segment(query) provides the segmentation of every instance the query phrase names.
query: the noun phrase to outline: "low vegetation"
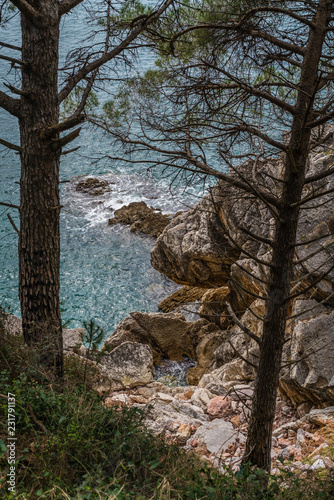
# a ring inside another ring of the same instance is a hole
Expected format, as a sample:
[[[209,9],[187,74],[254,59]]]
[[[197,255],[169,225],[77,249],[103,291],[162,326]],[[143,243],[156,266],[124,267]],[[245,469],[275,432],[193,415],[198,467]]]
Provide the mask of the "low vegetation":
[[[244,469],[236,474],[226,470],[224,474],[193,455],[165,442],[163,438],[157,438],[145,429],[143,412],[136,408],[106,408],[102,397],[91,389],[88,373],[86,384],[73,375],[73,365],[71,365],[71,375],[62,386],[57,385],[49,376],[38,369],[38,359],[24,347],[22,337],[5,334],[4,328],[0,328],[0,354],[2,370],[0,374],[0,488],[1,498],[33,499],[37,498],[54,500],[67,499],[116,499],[120,500],[135,499],[141,500],[166,499],[227,499],[329,499],[334,497],[334,478],[330,475],[323,477],[298,478],[290,473],[277,477],[269,477],[261,470]],[[16,394],[16,434],[17,440],[16,473],[16,496],[8,491],[7,477],[8,469],[6,442],[7,438],[7,393]]]

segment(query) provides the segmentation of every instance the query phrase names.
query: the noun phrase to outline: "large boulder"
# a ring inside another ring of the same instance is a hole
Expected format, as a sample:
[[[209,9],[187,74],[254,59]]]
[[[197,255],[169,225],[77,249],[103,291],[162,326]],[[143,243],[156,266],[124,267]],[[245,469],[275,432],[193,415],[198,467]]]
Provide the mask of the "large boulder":
[[[309,310],[304,316],[302,315],[296,320],[292,336],[288,366],[280,381],[281,391],[285,393],[297,406],[306,401],[311,401],[317,404],[334,403],[334,311],[320,306],[313,300],[304,301],[304,308]]]
[[[216,419],[211,422],[205,423],[199,427],[193,437],[193,439],[197,440],[200,444],[204,444],[206,448],[210,453],[214,453],[218,455],[228,449],[231,444],[237,441],[244,444],[246,440],[244,435],[236,432],[231,423],[221,419]]]
[[[124,341],[133,341],[149,345],[152,350],[155,363],[159,363],[163,358],[167,358],[178,361],[183,359],[183,355],[193,359],[195,355],[195,351],[191,335],[190,334],[190,329],[193,323],[186,322],[185,318],[182,314],[176,313],[150,313],[132,312],[130,316],[121,321],[114,331],[104,343],[104,350],[111,350]]]
[[[109,380],[107,389],[111,390],[118,390],[147,384],[153,381],[153,358],[149,347],[135,342],[124,342],[108,353],[104,352],[103,355],[99,361],[98,366],[102,374],[106,376]]]
[[[229,288],[225,286],[208,290],[201,298],[201,305],[198,310],[198,314],[202,317],[213,323],[216,323],[221,329],[225,329],[229,326],[230,322],[229,316],[227,312],[226,303],[230,296],[230,292]]]
[[[224,228],[215,210],[215,191],[209,194],[194,208],[182,213],[173,219],[158,239],[151,253],[151,262],[153,267],[179,284],[211,288],[215,286],[221,286],[227,283],[231,264],[238,256],[240,252],[232,246],[224,235]]]
[[[231,300],[236,311],[243,313],[256,297],[265,294],[268,268],[265,264],[271,257],[271,249],[265,240],[273,238],[275,222],[272,212],[256,193],[246,193],[235,185],[219,182],[194,208],[178,216],[168,225],[152,250],[151,257],[152,266],[178,283],[209,288],[228,284],[231,291]],[[303,204],[300,213],[297,235],[297,260],[295,279],[300,279],[305,293],[317,300],[328,300],[328,304],[334,305],[334,270],[331,268],[334,256],[334,222],[332,192],[334,185],[334,175],[305,184],[302,199],[306,200],[314,193],[329,191],[320,201],[316,198]],[[230,174],[231,178],[258,186],[269,194],[279,196],[283,185],[279,180],[283,173],[283,163],[281,159],[268,159],[264,161],[250,162],[239,166],[236,172]],[[321,146],[322,150],[318,150],[310,155],[307,176],[311,177],[320,173],[333,163],[334,155],[327,152],[332,150],[333,139],[329,137],[329,142]],[[261,237],[261,242],[251,236],[255,234]]]
[[[160,310],[165,313],[170,312],[183,305],[188,303],[195,302],[201,299],[206,292],[206,289],[198,287],[184,286],[178,290],[174,292],[158,304]]]

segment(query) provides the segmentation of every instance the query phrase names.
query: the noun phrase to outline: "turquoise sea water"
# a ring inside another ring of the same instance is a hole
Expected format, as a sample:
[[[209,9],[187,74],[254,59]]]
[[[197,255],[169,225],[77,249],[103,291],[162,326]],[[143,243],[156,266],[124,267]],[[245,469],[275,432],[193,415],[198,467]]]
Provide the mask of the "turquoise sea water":
[[[79,138],[70,147],[81,146],[80,151],[64,156],[61,167],[61,179],[71,181],[61,185],[61,195],[63,207],[61,215],[61,294],[64,321],[70,320],[70,327],[81,326],[81,322],[92,317],[110,334],[119,321],[135,310],[146,312],[157,311],[157,303],[178,287],[150,266],[150,252],[155,240],[146,236],[133,234],[124,226],[107,226],[108,219],[111,215],[111,208],[116,209],[133,201],[145,201],[156,208],[161,208],[164,213],[173,213],[195,203],[197,199],[184,195],[182,186],[175,187],[171,193],[168,180],[147,173],[144,167],[113,163],[107,160],[96,162],[96,158],[113,153],[110,139],[100,131],[84,126]],[[8,211],[19,226],[18,216],[13,209],[0,208],[0,305],[11,307],[13,312],[19,315],[18,284],[17,236],[7,218]],[[18,155],[0,146],[0,201],[18,204],[20,168]],[[61,43],[61,53],[63,58],[69,47],[73,48],[85,34],[86,27],[83,8],[75,17],[67,16],[63,25]],[[78,178],[88,175],[108,180],[112,183],[112,191],[101,196],[93,197],[75,190]],[[19,142],[17,120],[0,109],[1,138],[15,143]],[[20,44],[19,20],[17,16],[2,33],[0,39],[16,45]],[[0,61],[0,76],[6,81],[19,83],[18,76],[5,61]],[[146,51],[140,57],[140,69],[144,70],[154,65],[153,56]],[[2,80],[0,89],[7,92]]]

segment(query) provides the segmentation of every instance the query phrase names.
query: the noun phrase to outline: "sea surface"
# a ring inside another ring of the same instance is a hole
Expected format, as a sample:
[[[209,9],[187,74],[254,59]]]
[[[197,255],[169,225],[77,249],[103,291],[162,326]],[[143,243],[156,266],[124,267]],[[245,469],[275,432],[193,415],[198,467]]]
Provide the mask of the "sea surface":
[[[108,220],[112,215],[112,210],[134,201],[144,201],[149,205],[171,214],[195,204],[202,193],[202,186],[192,186],[192,194],[185,193],[183,184],[171,188],[169,178],[163,178],[156,172],[147,172],[147,165],[108,161],[105,155],[113,156],[114,152],[111,139],[100,130],[85,125],[78,139],[71,143],[71,147],[81,146],[77,152],[64,156],[61,165],[61,181],[69,181],[61,184],[61,202],[64,206],[61,212],[61,285],[62,317],[64,322],[69,322],[69,328],[81,326],[82,321],[93,318],[105,329],[106,335],[111,333],[117,324],[132,311],[152,312],[157,311],[157,303],[179,287],[150,266],[150,251],[156,241],[151,237],[131,233],[128,227],[120,225],[108,226]],[[18,265],[17,250],[18,238],[7,217],[8,212],[19,226],[18,214],[15,209],[0,208],[0,306],[9,307],[14,314],[20,315],[18,295]],[[20,164],[18,155],[0,146],[0,201],[19,205],[19,192]],[[81,5],[74,15],[65,16],[62,24],[60,53],[63,60],[69,48],[80,47],[80,41],[87,34],[86,11]],[[100,196],[94,196],[76,191],[76,183],[87,176],[107,180],[111,183],[111,191]],[[1,138],[19,144],[19,135],[17,120],[4,111],[0,110]],[[15,16],[1,33],[0,40],[20,46],[20,30],[19,17]],[[6,61],[0,60],[1,90],[8,91],[2,81],[19,84],[19,77]],[[154,66],[154,56],[146,49],[141,52],[135,67],[139,72]],[[107,90],[111,94],[117,90],[118,83],[111,83]],[[100,91],[99,99],[102,103],[111,96]],[[2,54],[18,55],[6,49],[1,49]]]

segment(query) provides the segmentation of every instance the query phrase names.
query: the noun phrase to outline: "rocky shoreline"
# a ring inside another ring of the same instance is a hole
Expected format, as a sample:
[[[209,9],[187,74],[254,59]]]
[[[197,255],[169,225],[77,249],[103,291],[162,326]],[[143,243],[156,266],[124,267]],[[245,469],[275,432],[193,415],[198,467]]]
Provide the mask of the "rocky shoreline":
[[[147,428],[221,468],[228,466],[236,470],[243,454],[259,352],[256,339],[261,337],[267,274],[263,264],[271,257],[266,246],[247,236],[261,226],[261,232],[268,237],[272,234],[273,220],[268,209],[233,186],[226,187],[219,184],[194,207],[171,218],[141,203],[133,203],[115,212],[110,224],[128,224],[132,230],[158,237],[151,252],[151,264],[158,270],[183,287],[159,304],[161,313],[134,312],[120,322],[116,329],[105,341],[100,351],[88,357],[95,388],[105,397],[106,406],[136,406],[145,412]],[[334,258],[334,217],[332,201],[319,206],[315,203],[300,220],[298,241],[313,240],[306,248],[297,246],[297,257],[303,262],[295,268],[296,287],[304,289],[304,293],[292,302],[286,335],[272,445],[272,472],[277,473],[281,468],[306,474],[310,471],[333,468],[334,462],[326,454],[334,444],[334,270],[330,271],[325,279],[319,279],[323,270],[330,269],[330,260]],[[88,352],[82,341],[84,331],[80,329],[64,330],[64,347],[67,363],[86,363]],[[168,360],[179,363],[194,360],[187,373],[187,386],[176,385],[175,380],[167,378],[156,380],[155,369]],[[273,179],[281,167],[278,159],[265,164],[259,163],[256,172],[243,172],[244,178],[251,174],[273,191],[280,190]],[[309,173],[317,173],[328,161],[328,156],[319,152],[310,160]],[[109,186],[91,181],[79,188],[93,195]],[[189,306],[197,312],[197,320],[188,321],[183,313]],[[8,317],[8,329],[19,331],[19,320]],[[326,178],[327,190],[334,188],[334,179]],[[312,256],[305,261],[306,251]],[[269,170],[273,176],[264,175]]]

